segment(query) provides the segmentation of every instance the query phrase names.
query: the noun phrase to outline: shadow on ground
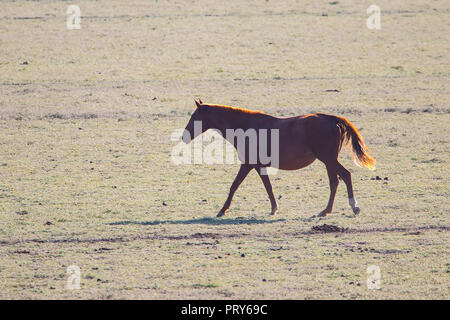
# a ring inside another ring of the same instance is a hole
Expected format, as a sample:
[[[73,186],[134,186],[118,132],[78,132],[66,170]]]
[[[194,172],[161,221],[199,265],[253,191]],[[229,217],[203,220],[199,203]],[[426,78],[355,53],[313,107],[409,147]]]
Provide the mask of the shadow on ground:
[[[218,219],[209,217],[209,218],[192,219],[184,220],[165,220],[143,221],[134,221],[128,220],[109,223],[109,225],[149,225],[172,224],[182,224],[187,225],[194,224],[217,225],[240,225],[244,224],[248,225],[259,224],[268,224],[280,222],[284,222],[286,220],[284,219],[269,220],[263,219],[242,219],[238,218],[234,219]]]

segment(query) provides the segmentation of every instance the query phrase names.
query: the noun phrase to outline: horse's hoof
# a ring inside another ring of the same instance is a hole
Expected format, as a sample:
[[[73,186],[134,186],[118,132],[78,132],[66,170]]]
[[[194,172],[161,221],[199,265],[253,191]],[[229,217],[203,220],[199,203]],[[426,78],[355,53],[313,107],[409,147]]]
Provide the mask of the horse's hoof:
[[[316,216],[320,217],[324,217],[330,212],[328,212],[325,210],[321,212]]]
[[[359,214],[360,212],[360,208],[358,207],[354,207],[352,208],[355,215]]]
[[[216,217],[221,217],[225,215],[225,213],[223,212],[219,212]]]
[[[277,214],[278,208],[275,208],[274,210],[273,208],[270,214],[271,216],[272,214],[272,216]]]

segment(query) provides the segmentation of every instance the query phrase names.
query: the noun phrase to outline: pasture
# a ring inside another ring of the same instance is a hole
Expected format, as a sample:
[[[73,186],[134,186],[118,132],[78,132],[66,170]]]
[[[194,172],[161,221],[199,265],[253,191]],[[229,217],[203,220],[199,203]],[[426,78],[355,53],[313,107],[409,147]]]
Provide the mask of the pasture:
[[[2,1],[0,17],[0,299],[13,299],[448,299],[450,265],[449,250],[450,73],[449,46],[450,7],[448,1],[307,1],[150,1],[138,0],[44,1]],[[356,217],[348,205],[345,184],[340,182],[332,215],[320,219],[316,215],[325,207],[330,192],[326,170],[320,160],[299,171],[281,171],[271,178],[280,213],[269,217],[270,202],[258,175],[253,171],[237,191],[227,216],[216,218],[240,165],[174,165],[170,153],[176,143],[169,139],[174,130],[184,128],[195,107],[193,97],[201,97],[203,101],[261,110],[278,117],[323,112],[347,117],[357,127],[377,162],[375,172],[357,167],[345,147],[339,159],[352,173],[355,194],[362,211]],[[81,10],[81,30],[66,29],[68,4],[77,4]],[[366,8],[373,3],[381,7],[381,29],[368,30]],[[382,285],[378,291],[367,289],[367,266],[379,265]],[[81,289],[67,290],[67,266],[80,266]]]

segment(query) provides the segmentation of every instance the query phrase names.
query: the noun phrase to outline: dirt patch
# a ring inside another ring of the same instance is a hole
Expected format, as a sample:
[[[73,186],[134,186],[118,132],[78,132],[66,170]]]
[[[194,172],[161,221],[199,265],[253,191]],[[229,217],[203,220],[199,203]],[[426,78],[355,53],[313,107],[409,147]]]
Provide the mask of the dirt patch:
[[[108,251],[113,250],[112,248],[100,247],[102,248],[94,249],[95,252],[100,252],[100,253]]]
[[[412,251],[410,250],[406,250],[388,249],[371,249],[370,251],[375,253],[382,254],[402,254],[409,253]]]
[[[196,233],[190,236],[190,237],[195,239],[204,238],[210,238],[214,239],[217,238],[218,234],[208,233]]]
[[[247,233],[196,233],[188,235],[162,235],[154,233],[156,234],[141,235],[130,237],[121,236],[105,238],[96,238],[50,239],[32,239],[10,240],[0,240],[0,245],[12,245],[20,243],[94,243],[105,242],[109,243],[137,241],[144,240],[181,240],[204,239],[212,239],[214,240],[226,238],[243,238],[251,235]],[[285,235],[295,237],[314,234],[339,233],[349,233],[347,234],[361,233],[410,232],[424,232],[434,230],[441,232],[444,231],[450,231],[450,226],[434,226],[412,227],[381,228],[367,229],[351,229],[332,225],[324,224],[320,226],[313,226],[309,231],[290,233],[286,233]],[[260,240],[267,239],[265,234],[253,235]]]
[[[145,235],[141,235],[133,237],[122,237],[122,236],[106,238],[88,238],[82,239],[78,238],[68,239],[34,239],[12,240],[10,241],[6,240],[0,241],[0,245],[12,245],[20,243],[89,243],[94,243],[105,242],[109,243],[122,242],[126,242],[144,240],[178,240],[201,239],[213,239],[228,238],[243,237],[248,236],[248,234],[242,233],[222,234],[216,233],[197,233],[189,235],[161,235],[155,234]],[[104,251],[105,249],[100,250]]]
[[[450,226],[431,225],[429,226],[425,226],[417,227],[413,226],[403,227],[381,228],[374,228],[370,229],[366,228],[358,229],[352,229],[348,230],[350,234],[351,233],[372,233],[395,232],[407,232],[411,233],[424,232],[432,230],[436,230],[440,232],[445,231],[450,231]]]
[[[214,241],[216,242],[188,242],[190,241],[186,242],[187,247],[188,246],[205,246],[203,245],[210,246],[214,246],[218,244],[220,242],[217,240]]]
[[[27,250],[17,250],[11,253],[15,254],[31,254],[31,252]]]
[[[314,226],[311,228],[311,232],[314,233],[331,233],[342,232],[346,232],[350,229],[337,226],[324,224],[320,226]]]
[[[379,249],[363,247],[359,247],[351,245],[343,245],[346,246],[345,251],[351,252],[362,253],[372,253],[386,255],[391,254],[395,255],[402,254],[406,254],[411,252],[411,250],[409,249],[402,250],[396,249]]]

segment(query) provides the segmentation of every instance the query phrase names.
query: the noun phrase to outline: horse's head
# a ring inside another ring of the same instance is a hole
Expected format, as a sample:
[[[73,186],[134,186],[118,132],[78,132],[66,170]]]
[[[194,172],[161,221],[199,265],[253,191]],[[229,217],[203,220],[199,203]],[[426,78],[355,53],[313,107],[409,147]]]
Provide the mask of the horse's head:
[[[194,100],[196,105],[196,109],[193,113],[184,131],[183,137],[183,141],[188,144],[199,135],[204,132],[211,128],[210,123],[209,117],[208,106],[203,104],[200,98],[199,100]]]

